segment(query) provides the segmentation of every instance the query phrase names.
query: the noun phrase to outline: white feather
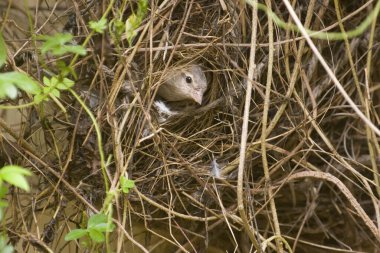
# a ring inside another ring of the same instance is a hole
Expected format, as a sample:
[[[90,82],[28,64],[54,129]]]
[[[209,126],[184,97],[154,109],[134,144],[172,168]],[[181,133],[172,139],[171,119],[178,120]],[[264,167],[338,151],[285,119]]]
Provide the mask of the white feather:
[[[211,175],[216,178],[221,178],[221,176],[220,167],[215,158],[214,157],[211,163]]]

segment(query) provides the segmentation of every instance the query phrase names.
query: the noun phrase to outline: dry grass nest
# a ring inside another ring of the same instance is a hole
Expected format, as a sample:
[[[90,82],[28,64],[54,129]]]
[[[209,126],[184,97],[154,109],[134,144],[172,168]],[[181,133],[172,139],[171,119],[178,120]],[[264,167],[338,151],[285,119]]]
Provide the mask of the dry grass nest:
[[[137,184],[129,194],[118,194],[113,206],[118,233],[111,237],[112,247],[118,245],[120,252],[140,252],[142,248],[152,252],[234,252],[253,252],[255,243],[265,248],[266,252],[276,252],[286,245],[271,236],[282,236],[294,252],[375,252],[380,242],[379,215],[380,186],[378,169],[380,152],[378,137],[354,112],[342,96],[299,33],[274,26],[273,63],[270,49],[268,16],[260,10],[257,19],[252,20],[252,7],[231,0],[209,1],[150,1],[148,14],[142,22],[131,46],[126,39],[116,42],[108,32],[94,37],[88,45],[89,54],[76,64],[78,79],[75,89],[90,107],[101,129],[105,154],[112,157],[107,168],[107,176],[113,190],[119,177],[126,175]],[[75,247],[74,243],[62,244],[62,236],[82,221],[84,215],[100,209],[106,196],[100,165],[97,137],[91,120],[76,100],[70,94],[62,94],[60,100],[69,113],[65,114],[52,101],[43,114],[38,107],[22,110],[22,127],[15,132],[5,120],[1,125],[3,135],[0,161],[20,164],[34,169],[37,176],[32,195],[15,191],[10,192],[13,215],[8,217],[6,227],[12,242],[23,242],[22,247],[49,247],[55,252]],[[376,27],[349,41],[313,41],[351,98],[375,125],[379,125],[379,63],[378,22]],[[209,84],[202,105],[181,107],[178,114],[159,120],[160,115],[155,106],[157,89],[171,68],[199,63],[205,70]],[[48,15],[55,5],[40,5],[38,22],[49,20],[46,32],[52,32],[58,22],[74,33],[79,44],[88,33],[85,23],[102,15],[107,3],[78,1],[74,6],[61,2],[54,18]],[[341,31],[334,2],[328,1],[296,1],[294,8],[301,19],[311,30],[320,30],[330,26],[329,31]],[[342,17],[348,17],[343,29],[350,30],[358,26],[370,12],[365,1],[342,2],[338,9]],[[18,66],[37,78],[45,66],[36,64],[36,57],[25,57]],[[124,10],[119,9],[123,1],[116,1],[108,20],[122,13],[123,21],[137,9],[136,2],[129,2]],[[244,121],[248,121],[244,168],[239,178],[239,162]],[[252,67],[254,71],[248,118],[244,116],[248,74]],[[282,1],[272,1],[272,9],[283,21],[291,20]],[[257,20],[257,29],[254,65],[249,61],[253,58],[251,39],[252,26]],[[34,45],[30,42],[17,55],[34,55]],[[15,34],[5,31],[6,42],[16,46]],[[43,225],[35,220],[42,215],[51,216]],[[132,87],[128,94],[122,91],[126,81]],[[269,96],[265,98],[268,77],[271,83]],[[243,211],[239,210],[238,199],[243,199]],[[49,59],[53,69],[55,59]]]

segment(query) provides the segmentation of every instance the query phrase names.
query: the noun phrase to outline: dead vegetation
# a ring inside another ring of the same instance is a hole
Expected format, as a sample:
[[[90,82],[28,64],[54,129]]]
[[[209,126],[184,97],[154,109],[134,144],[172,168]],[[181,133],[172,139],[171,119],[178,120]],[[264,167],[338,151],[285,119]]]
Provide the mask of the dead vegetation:
[[[75,65],[78,76],[75,89],[90,106],[102,131],[104,153],[112,157],[107,168],[110,189],[116,191],[119,177],[126,174],[136,182],[136,188],[127,195],[119,193],[113,204],[117,232],[111,235],[111,247],[117,252],[254,252],[256,244],[267,252],[342,252],[377,252],[380,241],[380,187],[378,170],[380,149],[376,133],[363,122],[348,104],[299,33],[269,24],[266,13],[259,11],[256,18],[252,6],[230,0],[209,1],[188,0],[184,1],[150,1],[148,14],[141,24],[131,46],[126,39],[116,42],[108,32],[93,38],[88,45],[88,54]],[[106,195],[102,176],[95,132],[89,117],[70,94],[62,94],[60,101],[66,109],[66,113],[52,101],[42,108],[32,107],[18,111],[16,123],[9,118],[16,112],[2,111],[0,164],[19,164],[32,169],[35,176],[32,181],[33,192],[29,194],[15,190],[9,193],[10,206],[4,227],[11,241],[20,252],[74,252],[74,248],[83,253],[84,248],[74,242],[64,243],[63,238],[70,228],[79,227],[87,215],[100,210]],[[379,63],[378,26],[376,21],[364,34],[346,41],[312,40],[345,90],[358,107],[375,125],[379,125]],[[206,70],[209,87],[202,105],[185,109],[162,121],[154,105],[157,89],[171,67],[200,63]],[[28,9],[36,33],[53,33],[64,29],[75,34],[77,42],[81,43],[90,31],[84,25],[100,17],[106,8],[109,1],[74,1],[43,1]],[[20,68],[39,80],[45,74],[44,67],[54,71],[56,58],[41,64],[25,16],[25,7],[10,2],[0,4],[5,39],[10,48],[8,69]],[[295,1],[294,9],[304,25],[312,30],[338,31],[355,29],[369,14],[376,1]],[[128,1],[125,10],[120,9],[124,1],[116,1],[108,20],[121,14],[124,21],[136,8],[135,1]],[[271,1],[272,9],[282,20],[292,22],[283,1]],[[244,115],[247,81],[251,78],[253,87],[248,115]],[[129,94],[122,93],[124,80],[129,80],[133,85]],[[239,166],[241,145],[246,146],[245,163]],[[16,104],[29,100],[25,95],[18,101],[0,102]],[[247,136],[242,138],[245,121],[247,125]],[[290,245],[290,250],[281,242],[280,237]],[[9,6],[9,16],[3,15]],[[340,19],[347,20],[340,27]],[[258,32],[252,35],[255,26]]]

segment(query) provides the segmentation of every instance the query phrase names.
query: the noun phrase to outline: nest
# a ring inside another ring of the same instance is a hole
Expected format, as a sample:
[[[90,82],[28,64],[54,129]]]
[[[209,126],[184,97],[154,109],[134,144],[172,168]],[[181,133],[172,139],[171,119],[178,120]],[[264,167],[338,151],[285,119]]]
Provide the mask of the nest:
[[[257,244],[267,252],[275,252],[286,246],[298,252],[323,252],[336,250],[369,252],[376,249],[380,239],[378,210],[380,189],[378,167],[380,154],[377,136],[353,111],[320,64],[299,33],[275,27],[274,36],[276,42],[273,46],[268,41],[268,16],[263,12],[258,13],[253,87],[248,115],[244,114],[251,55],[252,7],[231,0],[209,1],[150,1],[148,12],[130,45],[126,38],[116,41],[108,32],[94,37],[87,46],[90,53],[75,65],[78,78],[75,89],[90,107],[102,131],[102,146],[106,155],[111,157],[107,167],[107,177],[114,190],[121,175],[135,180],[136,187],[128,194],[118,194],[113,204],[115,221],[119,233],[111,236],[111,247],[123,252],[181,252],[253,252]],[[8,217],[6,225],[10,241],[27,252],[31,247],[50,248],[55,252],[76,248],[75,243],[64,244],[61,237],[72,228],[79,227],[85,215],[101,209],[107,196],[101,171],[97,138],[92,122],[79,103],[68,93],[59,98],[69,113],[65,114],[51,101],[49,110],[42,116],[38,108],[23,110],[20,130],[12,130],[6,121],[0,127],[9,133],[2,140],[4,148],[0,155],[2,163],[13,163],[35,168],[39,179],[33,182],[34,195],[21,196],[25,203],[20,203],[21,193],[16,190],[10,193],[13,216]],[[379,124],[377,88],[379,57],[377,26],[373,33],[375,42],[369,50],[370,30],[348,42],[313,40],[350,97],[374,124]],[[205,70],[209,84],[202,106],[181,107],[178,114],[166,116],[163,121],[155,105],[157,89],[170,69],[184,67],[189,64],[200,64]],[[56,11],[58,17],[49,21],[49,27],[60,23],[63,30],[74,32],[79,44],[89,32],[83,25],[103,14],[106,3],[100,8],[95,1],[76,1],[74,8],[62,3]],[[295,6],[298,15],[314,31],[333,25],[330,30],[339,31],[334,3],[298,1]],[[344,24],[346,30],[355,29],[370,12],[360,0],[340,5],[342,18],[360,10]],[[136,2],[129,2],[120,13],[124,1],[117,1],[108,19],[119,18],[125,21],[137,8]],[[36,78],[41,70],[32,57],[27,57],[16,64]],[[244,167],[239,177],[239,162],[244,122],[248,122]],[[275,1],[271,8],[283,20],[291,20],[282,1]],[[46,20],[53,6],[41,4],[38,13]],[[32,43],[17,55],[33,55]],[[19,41],[12,34],[5,32],[6,43]],[[45,222],[31,219],[46,215],[50,218]],[[270,94],[267,98],[267,78],[271,78]],[[272,66],[270,52],[271,45],[274,51]],[[124,93],[126,81],[131,89]],[[239,207],[238,200],[243,199],[243,207]],[[26,220],[27,225],[21,226],[20,220]]]

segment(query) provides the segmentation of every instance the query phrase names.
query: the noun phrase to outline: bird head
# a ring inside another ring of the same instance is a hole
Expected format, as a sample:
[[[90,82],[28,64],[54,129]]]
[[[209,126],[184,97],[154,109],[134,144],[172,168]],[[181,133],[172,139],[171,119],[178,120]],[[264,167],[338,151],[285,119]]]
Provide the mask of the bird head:
[[[202,68],[198,65],[191,65],[178,69],[174,69],[170,71],[165,79],[163,84],[159,87],[158,92],[159,95],[168,101],[181,101],[190,100],[195,102],[199,104],[202,104],[204,94],[207,89],[207,80]]]

